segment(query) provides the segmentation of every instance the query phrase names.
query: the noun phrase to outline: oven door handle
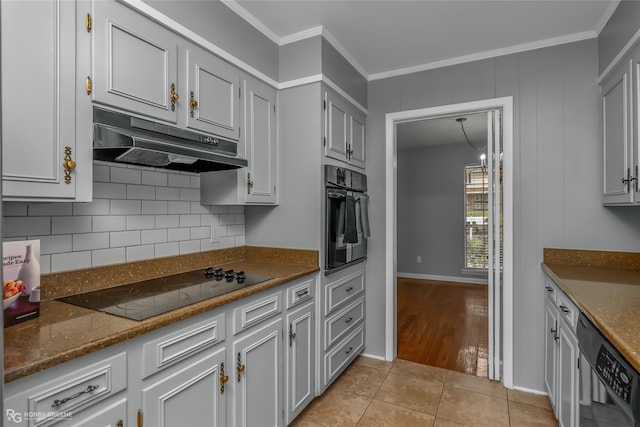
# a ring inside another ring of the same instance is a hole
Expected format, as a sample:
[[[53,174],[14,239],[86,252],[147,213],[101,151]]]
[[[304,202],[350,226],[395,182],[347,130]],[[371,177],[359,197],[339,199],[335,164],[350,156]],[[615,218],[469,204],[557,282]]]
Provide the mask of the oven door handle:
[[[327,195],[329,198],[336,199],[346,199],[346,194],[345,192],[341,192],[334,190],[328,190]]]

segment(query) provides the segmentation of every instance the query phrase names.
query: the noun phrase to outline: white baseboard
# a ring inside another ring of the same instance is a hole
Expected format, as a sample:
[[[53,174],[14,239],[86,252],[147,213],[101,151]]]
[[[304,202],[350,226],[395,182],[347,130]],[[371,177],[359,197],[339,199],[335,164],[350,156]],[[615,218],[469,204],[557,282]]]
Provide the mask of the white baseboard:
[[[463,277],[445,276],[424,274],[408,273],[398,272],[396,277],[403,278],[417,279],[430,280],[435,280],[452,282],[463,283],[469,283],[487,285],[488,281],[485,279],[481,279],[469,277]]]
[[[514,386],[513,389],[519,391],[525,392],[531,394],[541,395],[546,396],[548,397],[548,393],[545,391],[538,390],[536,389],[532,389],[524,387]]]
[[[361,357],[365,357],[382,361],[386,361],[386,359],[384,357],[376,355],[365,353],[364,352],[360,354]]]

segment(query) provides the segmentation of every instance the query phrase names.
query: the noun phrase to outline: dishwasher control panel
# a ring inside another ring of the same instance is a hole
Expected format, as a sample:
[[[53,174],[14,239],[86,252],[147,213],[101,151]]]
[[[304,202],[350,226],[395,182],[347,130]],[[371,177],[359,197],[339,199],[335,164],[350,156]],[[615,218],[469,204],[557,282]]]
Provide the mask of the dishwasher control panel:
[[[602,345],[599,351],[595,368],[605,383],[611,387],[613,392],[626,402],[630,403],[633,379],[632,370],[628,369],[608,350]]]

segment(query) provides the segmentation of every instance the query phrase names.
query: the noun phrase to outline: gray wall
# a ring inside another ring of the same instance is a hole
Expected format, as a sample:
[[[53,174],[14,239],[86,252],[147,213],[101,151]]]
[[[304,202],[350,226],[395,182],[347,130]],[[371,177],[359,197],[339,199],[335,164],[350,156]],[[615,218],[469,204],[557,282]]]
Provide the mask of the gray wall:
[[[479,164],[479,152],[466,144],[457,143],[426,148],[399,150],[397,156],[397,271],[404,273],[458,277],[463,277],[464,259],[465,216],[464,209],[464,165]],[[416,258],[419,254],[422,258],[422,263],[417,263]]]
[[[281,82],[284,82],[322,73],[322,36],[318,36],[291,43],[281,46],[280,51],[279,63],[280,71],[279,77]]]
[[[322,40],[322,72],[360,104],[366,108],[367,106],[367,80],[338,52],[324,37]]]
[[[143,0],[155,9],[171,18],[238,58],[275,80],[278,81],[278,45],[265,36],[221,2],[217,1],[186,0],[178,1],[155,0]]]
[[[282,247],[320,250],[321,220],[321,201],[322,171],[320,166],[321,154],[321,101],[320,82],[284,90],[279,93],[279,161],[278,170],[280,175],[278,193],[279,205],[274,207],[248,206],[245,211],[246,223],[246,241],[248,245]]]
[[[598,37],[599,57],[599,70],[600,74],[604,70],[620,51],[634,34],[638,31],[640,19],[640,1],[621,1],[613,14],[601,32]]]
[[[514,382],[516,386],[543,391],[543,294],[540,289],[543,276],[540,266],[544,247],[634,251],[640,250],[640,226],[637,209],[608,209],[601,206],[602,160],[599,90],[597,83],[598,67],[597,40],[584,41],[370,82],[367,139],[367,169],[371,199],[371,224],[378,237],[371,240],[367,270],[367,353],[384,355],[384,339],[385,271],[384,258],[388,242],[384,240],[386,199],[385,192],[385,113],[512,95],[514,102],[514,301]]]

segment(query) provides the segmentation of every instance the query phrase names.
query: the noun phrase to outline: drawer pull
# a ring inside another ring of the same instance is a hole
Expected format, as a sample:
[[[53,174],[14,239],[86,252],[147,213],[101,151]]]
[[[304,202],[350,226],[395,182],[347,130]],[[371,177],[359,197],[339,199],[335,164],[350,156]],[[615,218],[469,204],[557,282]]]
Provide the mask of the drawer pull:
[[[349,354],[353,349],[353,347],[349,347],[349,349],[344,352],[347,354]]]
[[[347,324],[351,322],[353,319],[353,317],[349,317],[349,318],[344,321],[347,323]]]
[[[551,293],[552,292],[554,291],[552,287],[548,286],[545,286],[546,290]]]
[[[99,386],[97,385],[90,385],[84,390],[76,393],[70,396],[59,400],[59,399],[54,400],[54,401],[51,407],[56,408],[64,404],[69,401],[77,398],[83,395],[84,394],[89,393],[99,388]]]
[[[348,292],[352,291],[352,290],[355,288],[351,286],[351,287],[346,288],[345,291]]]
[[[238,353],[237,356],[237,364],[236,368],[237,372],[237,382],[240,382],[241,380],[241,374],[245,371],[246,367],[241,362],[241,353]]]
[[[303,289],[305,290],[301,290],[297,292],[296,291],[296,295],[299,299],[300,298],[309,294],[309,289]]]
[[[225,375],[224,368],[224,362],[221,362],[220,367],[220,379],[219,377],[220,385],[220,393],[224,395],[225,385],[229,380],[229,376]]]
[[[569,308],[563,305],[558,306],[560,307],[561,311],[565,314],[569,314],[570,312]]]

